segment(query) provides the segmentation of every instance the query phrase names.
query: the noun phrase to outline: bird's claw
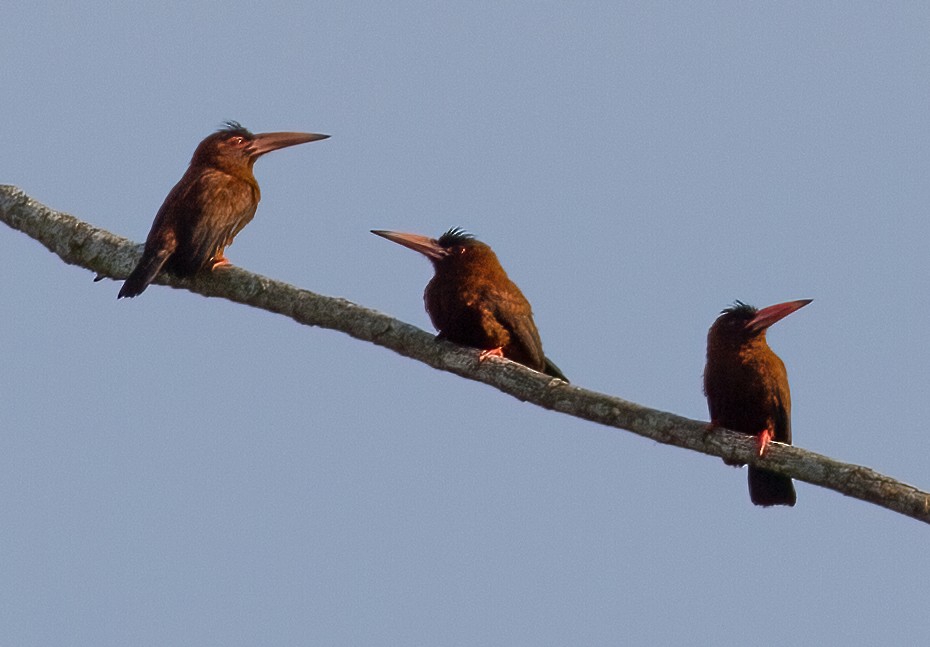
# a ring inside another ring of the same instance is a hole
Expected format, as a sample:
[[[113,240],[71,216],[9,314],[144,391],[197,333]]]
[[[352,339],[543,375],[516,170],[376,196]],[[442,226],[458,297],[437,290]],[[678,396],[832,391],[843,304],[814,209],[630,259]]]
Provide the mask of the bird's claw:
[[[774,432],[769,428],[765,428],[758,436],[758,454],[760,457],[763,456],[765,450],[774,438]]]
[[[491,356],[504,358],[502,347],[497,347],[497,348],[485,350],[480,353],[479,357],[479,361],[484,361],[486,358]]]

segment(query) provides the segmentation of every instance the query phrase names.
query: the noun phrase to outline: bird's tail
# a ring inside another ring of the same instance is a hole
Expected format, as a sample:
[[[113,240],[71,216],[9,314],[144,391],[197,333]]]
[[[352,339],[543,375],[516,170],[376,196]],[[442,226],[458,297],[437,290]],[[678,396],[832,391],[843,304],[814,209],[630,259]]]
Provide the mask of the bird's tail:
[[[544,358],[545,360],[544,373],[548,375],[562,380],[566,382],[569,381],[557,366],[548,358]]]
[[[126,297],[132,298],[142,293],[157,275],[167,261],[170,256],[170,251],[165,250],[152,254],[144,253],[137,266],[125,281],[118,294],[118,299]]]
[[[770,506],[779,505],[794,506],[796,502],[796,493],[791,478],[770,471],[748,466],[748,482],[751,501],[756,505],[763,506]]]

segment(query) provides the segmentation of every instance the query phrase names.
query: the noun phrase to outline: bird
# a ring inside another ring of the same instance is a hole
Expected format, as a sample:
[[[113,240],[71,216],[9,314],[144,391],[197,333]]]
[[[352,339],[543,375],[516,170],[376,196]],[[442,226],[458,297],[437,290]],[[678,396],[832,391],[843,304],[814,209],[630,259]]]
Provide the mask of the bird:
[[[722,311],[708,332],[706,367],[704,373],[704,391],[707,398],[712,428],[721,427],[756,436],[760,457],[772,440],[788,444],[792,442],[790,417],[791,407],[789,384],[784,364],[766,343],[766,331],[771,325],[810,303],[810,298],[782,303],[759,309],[738,301]],[[796,494],[792,480],[788,477],[749,465],[748,482],[751,502],[759,506],[795,506]]]
[[[438,332],[437,338],[482,350],[481,359],[492,355],[506,358],[553,377],[568,381],[560,369],[544,355],[539,333],[533,319],[531,306],[520,290],[509,278],[491,247],[460,228],[451,228],[436,239],[417,234],[378,230],[370,232],[423,254],[432,262],[435,274],[425,289],[424,300],[427,313]]]
[[[191,276],[204,269],[213,269],[230,264],[224,255],[224,249],[253,218],[260,199],[260,189],[252,171],[256,160],[266,153],[289,146],[326,139],[329,135],[294,132],[274,132],[254,134],[236,122],[228,121],[222,128],[203,139],[196,148],[186,172],[169,193],[156,215],[146,241],[140,261],[121,287],[117,298],[134,297],[142,293],[163,269],[182,277]]]

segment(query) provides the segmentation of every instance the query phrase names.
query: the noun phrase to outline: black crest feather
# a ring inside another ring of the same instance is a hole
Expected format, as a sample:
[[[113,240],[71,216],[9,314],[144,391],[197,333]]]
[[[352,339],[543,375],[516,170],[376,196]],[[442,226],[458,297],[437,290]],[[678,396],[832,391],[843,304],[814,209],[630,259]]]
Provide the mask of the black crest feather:
[[[467,242],[476,240],[474,236],[461,228],[453,227],[441,235],[438,241],[441,246],[448,247],[456,245],[460,245]]]
[[[721,311],[720,315],[725,315],[730,314],[750,318],[758,312],[758,309],[753,306],[744,303],[736,299],[733,304]]]
[[[216,132],[230,133],[240,135],[245,137],[252,138],[253,134],[239,123],[235,121],[229,120],[224,122],[223,126]]]

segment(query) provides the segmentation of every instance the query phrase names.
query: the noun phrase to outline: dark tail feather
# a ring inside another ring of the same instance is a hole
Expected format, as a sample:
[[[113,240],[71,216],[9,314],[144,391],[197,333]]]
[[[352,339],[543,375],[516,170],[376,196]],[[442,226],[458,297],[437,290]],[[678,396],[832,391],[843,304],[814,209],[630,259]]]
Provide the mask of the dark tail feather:
[[[125,281],[118,294],[118,299],[126,297],[132,298],[142,293],[157,275],[171,255],[167,250],[161,250],[151,255],[144,253],[137,266]]]
[[[756,505],[763,506],[783,505],[794,506],[796,502],[796,493],[791,478],[769,471],[749,466],[748,471],[748,482],[751,501]]]
[[[562,380],[566,382],[569,381],[561,371],[552,361],[545,357],[544,373],[551,376]]]

